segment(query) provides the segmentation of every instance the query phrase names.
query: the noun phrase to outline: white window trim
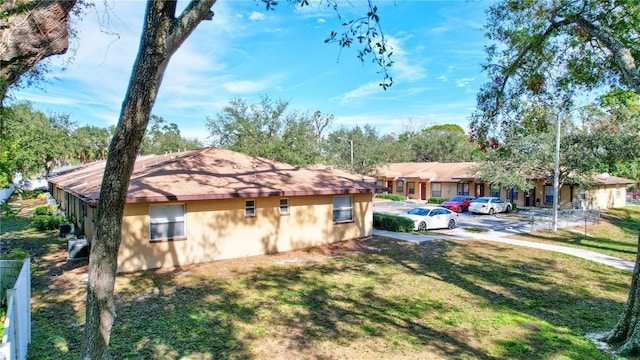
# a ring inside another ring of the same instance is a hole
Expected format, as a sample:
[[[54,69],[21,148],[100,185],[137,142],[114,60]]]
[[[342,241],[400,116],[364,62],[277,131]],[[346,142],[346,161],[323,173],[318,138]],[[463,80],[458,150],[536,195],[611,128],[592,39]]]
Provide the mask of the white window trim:
[[[289,199],[287,198],[280,198],[279,203],[279,211],[280,215],[288,215],[290,214],[289,205]],[[283,201],[285,201],[286,202],[284,210],[283,208]]]
[[[187,228],[186,213],[186,205],[182,203],[176,204],[150,205],[149,210],[149,240],[153,242],[160,241],[167,241],[179,239],[186,239]],[[169,223],[183,223],[183,227],[184,233],[180,236],[176,236],[176,234],[172,234],[173,236],[162,238],[151,238],[152,234],[152,229],[151,229],[154,224],[167,224]],[[159,219],[154,220],[152,213],[152,208],[169,207],[177,207],[182,206],[182,216],[178,217],[172,221]]]
[[[345,196],[334,196],[333,199],[332,204],[333,208],[332,215],[332,219],[334,224],[347,223],[353,222],[354,220],[353,203],[353,198],[350,194]],[[348,210],[346,209],[350,210],[350,215],[349,219],[341,220],[336,220],[336,215],[335,217],[336,210],[342,210],[340,211]],[[350,206],[336,207],[336,199],[338,199],[339,198],[349,198],[349,202]]]

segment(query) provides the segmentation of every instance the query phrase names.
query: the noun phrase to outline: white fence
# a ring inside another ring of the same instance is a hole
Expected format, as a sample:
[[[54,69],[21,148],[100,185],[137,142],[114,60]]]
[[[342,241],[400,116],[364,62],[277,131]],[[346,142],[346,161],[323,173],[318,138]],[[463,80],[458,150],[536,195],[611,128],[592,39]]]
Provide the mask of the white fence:
[[[10,184],[9,188],[1,189],[0,190],[0,203],[4,201],[10,197],[13,193],[15,189],[14,185],[12,184]]]
[[[28,345],[31,341],[31,306],[30,308],[31,294],[30,258],[27,258],[22,261],[12,260],[0,260],[0,298],[4,298],[6,292],[7,308],[1,347],[0,348],[0,359],[5,360],[18,360],[26,359],[27,349]]]

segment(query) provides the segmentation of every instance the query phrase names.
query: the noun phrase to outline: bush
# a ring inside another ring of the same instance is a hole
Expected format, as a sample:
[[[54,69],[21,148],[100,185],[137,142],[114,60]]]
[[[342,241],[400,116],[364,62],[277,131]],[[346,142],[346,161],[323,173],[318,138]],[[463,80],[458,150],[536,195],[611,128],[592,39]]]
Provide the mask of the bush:
[[[35,228],[40,231],[49,230],[53,230],[58,229],[60,224],[68,222],[65,216],[57,215],[34,215],[32,218],[32,223]]]
[[[28,251],[23,249],[13,248],[15,249],[11,249],[9,253],[5,254],[4,253],[1,257],[2,260],[22,260],[29,257],[30,255]]]
[[[392,231],[397,232],[409,232],[413,231],[414,227],[414,222],[410,219],[399,216],[387,214],[374,213],[373,218],[373,225],[376,229]]]
[[[514,212],[517,210],[517,206],[515,202],[511,202],[511,211]]]
[[[449,198],[443,197],[432,197],[428,199],[428,203],[431,204],[441,204]]]
[[[11,218],[16,216],[17,215],[16,211],[13,210],[6,201],[0,201],[0,212],[4,218]]]
[[[43,194],[43,190],[37,189],[33,190],[18,190],[19,196],[20,194],[21,199],[25,200],[26,199],[36,199]]]
[[[35,208],[33,212],[33,215],[53,215],[57,210],[57,206],[53,205],[40,205]]]
[[[399,194],[394,194],[385,193],[381,194],[377,194],[376,197],[376,198],[383,199],[389,199],[395,201],[404,201],[407,199],[406,196]]]

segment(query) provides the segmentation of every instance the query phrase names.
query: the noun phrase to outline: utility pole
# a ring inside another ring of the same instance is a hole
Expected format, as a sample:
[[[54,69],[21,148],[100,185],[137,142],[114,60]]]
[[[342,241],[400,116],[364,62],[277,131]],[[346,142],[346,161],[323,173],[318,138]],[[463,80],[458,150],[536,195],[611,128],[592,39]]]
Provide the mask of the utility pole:
[[[350,169],[353,173],[354,169],[354,156],[353,141],[349,139],[344,137],[340,137],[341,140],[344,140],[349,142],[350,146]]]

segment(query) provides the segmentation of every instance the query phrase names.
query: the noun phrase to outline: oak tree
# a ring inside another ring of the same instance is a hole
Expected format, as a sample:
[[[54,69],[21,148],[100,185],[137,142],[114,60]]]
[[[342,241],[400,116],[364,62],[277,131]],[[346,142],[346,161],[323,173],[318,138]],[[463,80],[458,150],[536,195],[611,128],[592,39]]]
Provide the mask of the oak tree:
[[[86,320],[83,334],[81,359],[104,359],[107,355],[111,330],[115,318],[114,299],[114,290],[118,251],[121,240],[122,219],[130,177],[166,67],[173,54],[203,20],[212,19],[215,0],[191,0],[179,14],[176,1],[158,1],[148,0],[146,9],[140,45],[115,132],[111,141],[99,197],[96,235],[92,242],[89,263],[86,309]],[[361,18],[345,23],[346,29],[341,36],[334,32],[328,37],[327,42],[335,41],[342,47],[359,46],[357,52],[361,59],[371,57],[381,68],[385,77],[381,87],[387,88],[392,80],[387,71],[391,63],[389,59],[390,51],[380,30],[377,9],[369,0],[369,12]],[[278,4],[273,0],[263,0],[268,11]],[[309,6],[308,0],[290,0],[294,5]],[[337,10],[337,3],[332,0],[326,3]]]

